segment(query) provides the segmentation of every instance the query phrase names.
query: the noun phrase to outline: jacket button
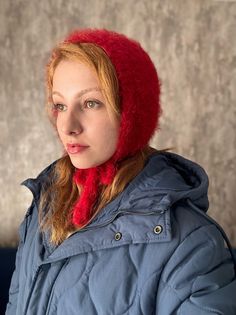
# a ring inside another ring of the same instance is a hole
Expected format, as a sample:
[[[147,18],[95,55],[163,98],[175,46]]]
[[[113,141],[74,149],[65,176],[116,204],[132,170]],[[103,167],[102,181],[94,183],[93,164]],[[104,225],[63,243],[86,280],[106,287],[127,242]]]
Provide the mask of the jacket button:
[[[159,234],[163,231],[163,227],[160,225],[156,225],[153,230],[155,234]]]
[[[118,241],[122,238],[122,233],[118,232],[115,234],[115,240]]]

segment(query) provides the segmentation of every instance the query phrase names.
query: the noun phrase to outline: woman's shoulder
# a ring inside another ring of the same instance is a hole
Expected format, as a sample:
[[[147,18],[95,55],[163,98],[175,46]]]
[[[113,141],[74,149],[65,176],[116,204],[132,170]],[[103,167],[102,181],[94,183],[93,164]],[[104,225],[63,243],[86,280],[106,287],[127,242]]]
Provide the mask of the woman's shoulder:
[[[223,230],[207,213],[209,205],[208,198],[208,176],[202,167],[196,163],[176,154],[167,152],[157,152],[150,157],[143,170],[134,180],[127,189],[122,200],[122,208],[143,209],[147,212],[153,212],[158,211],[163,213],[159,220],[164,225],[162,231],[162,238],[166,229],[169,235],[168,240],[175,242],[177,246],[186,239],[193,237],[196,244],[204,243],[206,244],[221,243],[222,245],[227,238]],[[152,217],[146,219],[151,222]]]

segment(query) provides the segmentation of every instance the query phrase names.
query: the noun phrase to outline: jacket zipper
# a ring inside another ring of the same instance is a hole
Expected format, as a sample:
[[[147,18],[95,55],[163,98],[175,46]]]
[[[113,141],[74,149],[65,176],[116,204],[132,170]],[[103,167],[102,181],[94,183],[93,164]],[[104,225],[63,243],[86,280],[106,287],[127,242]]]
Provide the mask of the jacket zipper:
[[[36,271],[33,281],[33,282],[29,291],[29,292],[26,302],[25,310],[23,314],[26,315],[27,315],[29,305],[32,294],[37,280],[39,274],[42,268],[42,266],[39,266],[37,270]]]

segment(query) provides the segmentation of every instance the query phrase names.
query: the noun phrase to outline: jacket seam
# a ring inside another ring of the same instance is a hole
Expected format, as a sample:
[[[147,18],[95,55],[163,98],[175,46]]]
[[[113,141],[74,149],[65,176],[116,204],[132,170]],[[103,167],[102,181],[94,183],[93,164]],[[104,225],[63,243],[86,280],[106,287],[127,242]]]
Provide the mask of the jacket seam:
[[[190,299],[191,296],[187,298],[182,302],[184,303],[181,303],[179,310],[180,311],[180,315],[181,315],[181,312],[183,308],[185,302],[187,301],[192,304],[200,310],[209,312],[215,315],[225,315],[220,311],[212,309],[214,308],[206,307],[202,307],[193,303],[192,302]]]

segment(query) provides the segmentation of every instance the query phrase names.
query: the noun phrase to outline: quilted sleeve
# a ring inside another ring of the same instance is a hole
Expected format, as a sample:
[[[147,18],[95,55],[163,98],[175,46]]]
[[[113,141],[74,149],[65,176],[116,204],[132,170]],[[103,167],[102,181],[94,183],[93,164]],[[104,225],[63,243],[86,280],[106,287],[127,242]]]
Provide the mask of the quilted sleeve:
[[[15,269],[12,276],[11,283],[9,291],[9,298],[5,315],[13,315],[17,314],[17,305],[19,289],[20,277],[21,260],[23,248],[24,248],[24,243],[26,236],[27,232],[27,228],[30,220],[30,215],[34,206],[34,202],[33,200],[31,205],[28,209],[26,213],[25,217],[21,224],[19,228],[19,243],[16,255],[15,265]]]
[[[213,225],[208,225],[199,228],[186,237],[176,249],[163,270],[160,280],[158,288],[156,306],[156,314],[161,315],[217,315],[236,315],[236,283],[234,267],[230,254],[225,248],[223,238],[217,228]]]
[[[16,314],[17,300],[19,288],[19,269],[21,260],[22,248],[22,243],[20,243],[18,247],[17,254],[16,253],[15,269],[12,276],[10,288],[9,293],[9,300],[7,306],[6,315],[11,315]]]

